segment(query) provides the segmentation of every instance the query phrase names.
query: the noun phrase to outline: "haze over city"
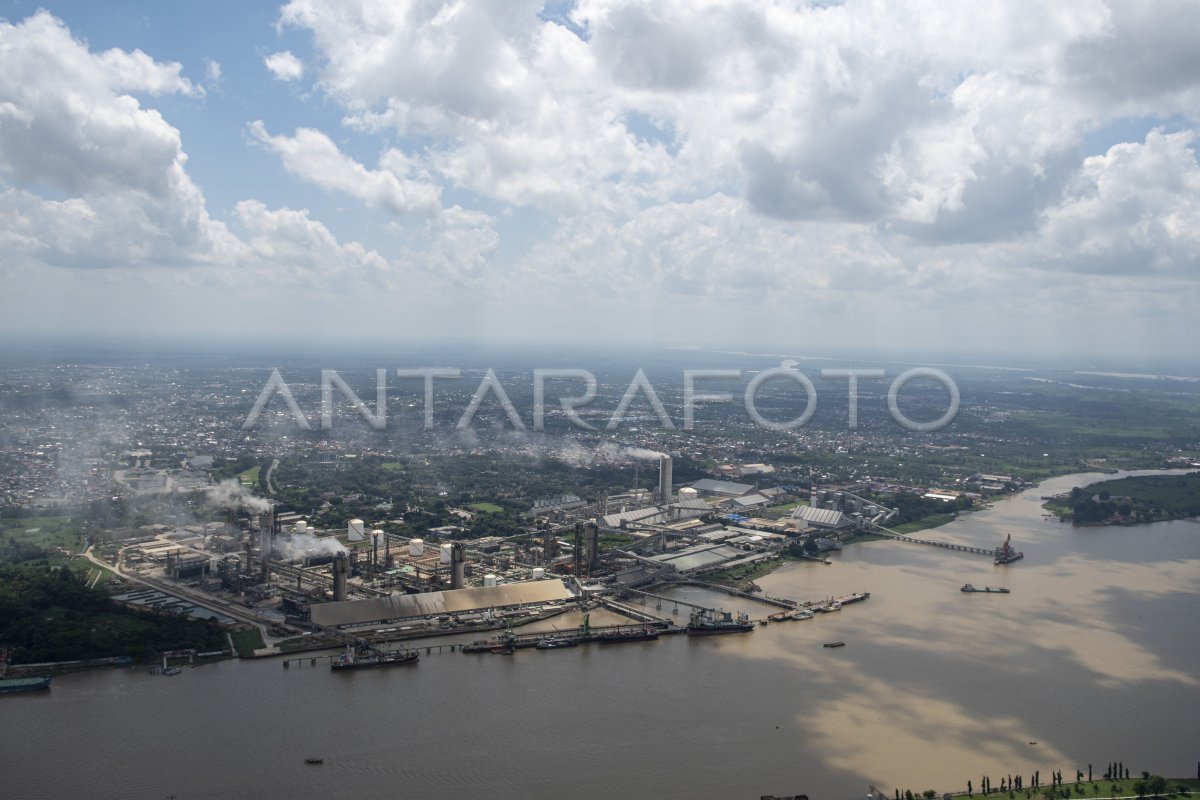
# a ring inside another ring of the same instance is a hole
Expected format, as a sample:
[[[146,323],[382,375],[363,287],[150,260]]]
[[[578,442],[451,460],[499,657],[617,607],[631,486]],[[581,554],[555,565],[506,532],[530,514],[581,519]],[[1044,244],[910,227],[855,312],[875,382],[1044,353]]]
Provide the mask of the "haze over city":
[[[910,0],[274,0],[268,3],[0,0],[0,789],[11,798],[432,798],[762,800],[1178,800],[1200,794],[1200,358],[1195,347],[1200,286],[1200,4],[1192,0],[996,0],[963,4]]]

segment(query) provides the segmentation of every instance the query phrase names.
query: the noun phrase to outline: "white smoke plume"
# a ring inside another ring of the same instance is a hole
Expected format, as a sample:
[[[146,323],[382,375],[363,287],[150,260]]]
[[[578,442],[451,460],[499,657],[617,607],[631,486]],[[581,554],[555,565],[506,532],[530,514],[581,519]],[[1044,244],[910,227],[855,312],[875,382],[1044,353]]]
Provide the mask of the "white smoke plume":
[[[348,552],[348,549],[332,536],[318,536],[306,534],[294,534],[277,538],[273,546],[273,551],[276,556],[284,560],[299,560],[306,556],[325,554],[335,555]]]
[[[209,502],[227,508],[240,508],[252,512],[259,513],[271,510],[271,503],[265,499],[254,495],[243,486],[239,480],[231,478],[219,483],[205,490],[205,496]]]
[[[643,448],[630,448],[628,447],[623,449],[624,454],[630,458],[644,460],[656,460],[665,455],[664,453]]]
[[[664,454],[650,449],[624,446],[613,443],[604,443],[597,447],[590,448],[575,442],[567,442],[559,447],[552,455],[559,460],[577,467],[584,467],[602,463],[619,464],[634,460],[656,460]]]

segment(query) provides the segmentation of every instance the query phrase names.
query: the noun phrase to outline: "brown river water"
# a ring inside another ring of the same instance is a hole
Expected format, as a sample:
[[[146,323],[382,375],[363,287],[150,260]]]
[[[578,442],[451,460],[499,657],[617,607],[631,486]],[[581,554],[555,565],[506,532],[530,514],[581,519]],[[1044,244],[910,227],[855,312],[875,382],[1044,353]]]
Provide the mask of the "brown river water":
[[[998,568],[986,557],[888,541],[848,545],[830,564],[792,563],[758,581],[769,594],[804,600],[869,590],[871,599],[817,619],[759,627],[751,634],[525,652],[509,657],[434,652],[412,667],[344,674],[306,665],[284,670],[279,659],[222,662],[162,678],[134,668],[59,676],[48,693],[0,697],[0,795],[15,798],[465,798],[757,798],[763,794],[807,793],[813,800],[864,797],[867,788],[956,791],[982,776],[1081,769],[1119,759],[1132,769],[1189,777],[1200,757],[1200,524],[1190,520],[1126,528],[1076,528],[1043,518],[1039,497],[1110,476],[1088,474],[1060,478],[919,536],[991,548],[1009,532],[1026,559]],[[765,606],[698,589],[679,588],[677,597],[765,616]],[[1011,594],[963,594],[960,585],[1010,587]],[[836,650],[820,646],[831,639],[847,642]],[[325,759],[319,767],[302,763],[310,755]]]

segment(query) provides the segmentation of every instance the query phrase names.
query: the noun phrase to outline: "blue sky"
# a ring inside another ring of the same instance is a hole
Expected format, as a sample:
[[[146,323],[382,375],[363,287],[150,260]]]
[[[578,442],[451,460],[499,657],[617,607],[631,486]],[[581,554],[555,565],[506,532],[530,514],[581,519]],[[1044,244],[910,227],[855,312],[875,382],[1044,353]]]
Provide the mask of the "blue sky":
[[[1200,176],[1195,129],[1200,110],[1200,64],[1185,16],[1199,11],[1167,4],[979,5],[963,15],[930,2],[815,4],[579,1],[486,4],[297,0],[287,3],[6,3],[0,33],[0,334],[56,333],[250,336],[268,327],[276,337],[523,340],[844,347],[1187,354],[1194,334],[1200,243]]]

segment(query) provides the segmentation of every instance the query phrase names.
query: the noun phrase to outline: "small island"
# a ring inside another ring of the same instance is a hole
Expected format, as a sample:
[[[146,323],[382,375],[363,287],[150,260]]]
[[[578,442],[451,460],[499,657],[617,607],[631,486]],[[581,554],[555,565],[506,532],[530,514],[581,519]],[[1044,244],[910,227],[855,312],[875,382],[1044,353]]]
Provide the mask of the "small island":
[[[1075,487],[1069,492],[1049,499],[1043,507],[1063,520],[1079,525],[1129,525],[1195,517],[1200,516],[1200,471],[1181,475],[1157,475],[1128,477],[1100,482],[1084,487]]]

